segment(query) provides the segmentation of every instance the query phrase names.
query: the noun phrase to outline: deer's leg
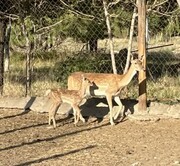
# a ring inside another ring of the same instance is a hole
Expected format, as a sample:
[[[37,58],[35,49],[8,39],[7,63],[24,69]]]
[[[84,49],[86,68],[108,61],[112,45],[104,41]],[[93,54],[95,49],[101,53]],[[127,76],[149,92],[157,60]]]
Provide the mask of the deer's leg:
[[[79,107],[77,107],[78,111],[78,120],[79,122],[79,118],[83,123],[85,123],[85,119],[83,117],[81,113],[81,111]]]
[[[74,120],[74,124],[78,123],[77,122],[77,111],[74,105],[71,105],[73,109]]]
[[[83,121],[84,124],[85,122],[85,120],[82,115],[81,112],[80,108],[76,105],[73,105],[74,115],[74,124],[76,125],[79,121],[79,120]]]
[[[53,122],[53,127],[56,128],[57,127],[55,118],[58,108],[59,107],[61,103],[57,102],[54,104],[53,105],[51,112],[51,116],[50,114],[51,119]]]
[[[56,122],[55,118],[58,106],[59,105],[55,104],[52,111],[52,114],[51,117],[52,115],[53,127],[56,128]]]
[[[73,103],[72,108],[73,108],[74,122],[75,126],[76,125],[78,121],[77,122],[78,116],[78,112],[77,108]]]
[[[49,110],[49,117],[48,124],[51,125],[52,115],[53,109],[53,105],[55,104],[52,104]]]
[[[114,99],[117,104],[118,104],[119,108],[117,112],[114,117],[115,121],[116,120],[121,112],[121,111],[123,108],[123,106],[119,96],[115,96]]]
[[[53,127],[56,128],[56,123],[54,115],[52,118],[53,122]]]
[[[49,117],[48,124],[51,125],[51,118],[49,114]]]
[[[106,94],[106,98],[108,103],[110,116],[110,123],[111,125],[115,125],[113,118],[112,111],[112,95],[108,94]]]

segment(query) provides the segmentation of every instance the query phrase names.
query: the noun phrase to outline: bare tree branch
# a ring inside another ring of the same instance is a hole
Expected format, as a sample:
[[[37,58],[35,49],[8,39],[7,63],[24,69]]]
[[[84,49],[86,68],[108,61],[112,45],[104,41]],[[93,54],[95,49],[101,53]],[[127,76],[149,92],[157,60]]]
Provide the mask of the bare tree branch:
[[[162,1],[164,2],[158,3],[157,4],[157,0],[155,0],[153,4],[153,6],[152,4],[148,10],[147,8],[147,12],[149,12],[153,10],[159,6],[163,5],[165,3],[169,1],[167,0]]]
[[[112,6],[117,4],[122,0],[117,0],[113,2],[111,2],[107,5],[107,9]]]
[[[172,16],[172,14],[177,12],[179,9],[176,9],[178,10],[174,10],[173,12],[163,12],[163,13],[159,11],[155,10],[152,10],[152,12],[156,13],[162,16],[168,16],[168,17]]]
[[[37,33],[43,30],[48,30],[53,27],[61,23],[62,23],[63,20],[61,20],[51,25],[38,29],[36,32]]]
[[[155,8],[162,5],[170,0],[165,0],[162,2],[157,4],[154,4],[153,8]],[[155,1],[155,3],[158,1],[155,0]]]
[[[71,7],[66,3],[62,0],[60,0],[61,3],[67,7],[70,12],[71,10],[71,12],[76,14],[79,15],[80,15],[91,18],[96,18],[92,15],[85,14],[79,11],[74,9]]]
[[[149,12],[153,12],[156,13],[162,16],[168,16],[168,17],[172,15],[172,14],[177,12],[179,9],[179,8],[170,12],[168,12],[168,10],[170,6],[170,4],[168,8],[167,6],[167,10],[163,12],[162,12],[158,10],[160,8],[157,8],[161,6],[165,3],[169,1],[167,0],[162,1],[164,2],[158,3],[157,0],[155,0],[153,4],[153,5],[150,6],[149,4],[149,8],[147,10],[148,14]],[[176,0],[179,1],[180,1],[180,0]]]
[[[14,20],[19,19],[19,16],[18,15],[5,13],[0,11],[0,15],[5,16],[3,17],[8,18]]]

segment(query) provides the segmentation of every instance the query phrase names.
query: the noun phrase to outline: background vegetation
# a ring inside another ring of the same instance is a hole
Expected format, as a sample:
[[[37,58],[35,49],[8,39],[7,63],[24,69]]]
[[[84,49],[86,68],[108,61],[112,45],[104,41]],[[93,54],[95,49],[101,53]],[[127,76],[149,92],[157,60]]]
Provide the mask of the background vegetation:
[[[90,0],[84,0],[80,1],[72,0],[65,1],[61,0],[25,0],[21,1],[9,0],[0,1],[0,17],[6,18],[6,38],[9,38],[8,46],[10,53],[9,66],[5,73],[5,77],[4,96],[8,95],[21,96],[25,94],[25,86],[27,79],[26,70],[27,52],[30,56],[31,84],[30,95],[44,95],[44,91],[49,88],[62,86],[66,88],[67,76],[71,73],[75,71],[112,72],[111,61],[108,43],[108,36],[102,1]],[[180,82],[179,73],[180,75],[180,60],[179,49],[180,37],[180,12],[178,4],[175,0],[149,0],[147,5],[148,27],[148,47],[167,44],[174,44],[169,47],[165,47],[156,49],[148,50],[148,55],[147,59],[148,65],[148,98],[166,99],[180,100],[179,88]],[[107,0],[109,14],[112,31],[116,62],[118,73],[122,73],[124,69],[126,61],[129,33],[133,12],[136,5],[136,1],[124,0],[112,1],[114,0]],[[130,97],[134,98],[138,96],[137,78],[136,77],[129,87],[128,95],[122,94],[122,97]],[[136,21],[133,42],[133,50],[137,49],[137,18]],[[8,58],[8,52],[5,52],[5,58]]]

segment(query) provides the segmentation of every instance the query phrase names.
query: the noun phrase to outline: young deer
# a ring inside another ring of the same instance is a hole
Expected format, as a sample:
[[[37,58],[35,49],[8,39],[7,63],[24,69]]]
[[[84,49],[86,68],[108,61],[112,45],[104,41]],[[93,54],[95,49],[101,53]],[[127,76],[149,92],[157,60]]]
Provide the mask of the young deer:
[[[81,83],[80,76],[82,74],[87,78],[94,84],[92,85],[94,86],[90,87],[90,91],[85,93],[89,93],[90,96],[95,97],[103,97],[105,96],[107,100],[110,112],[110,121],[111,125],[115,125],[114,120],[118,118],[120,112],[123,108],[123,106],[119,97],[120,95],[121,89],[129,84],[132,79],[137,72],[138,71],[144,70],[142,63],[142,59],[132,59],[131,61],[131,65],[127,73],[121,75],[117,74],[97,73],[90,73],[76,72],[71,74],[68,78],[68,89],[70,90],[74,90],[78,89]],[[119,110],[113,118],[112,111],[112,98],[114,98],[115,102],[119,105],[120,109]]]
[[[86,89],[87,89],[92,85],[90,81],[86,78],[83,77],[83,74],[81,77],[81,84],[78,90],[70,90],[58,88],[59,89],[50,89],[46,91],[46,96],[48,96],[52,101],[53,102],[49,111],[49,125],[51,125],[51,121],[53,121],[53,125],[55,129],[56,127],[56,123],[55,118],[57,110],[60,105],[65,102],[71,105],[73,109],[74,119],[74,124],[76,125],[80,118],[84,123],[85,121],[86,120],[82,117],[80,108],[79,107],[83,100],[86,96]]]

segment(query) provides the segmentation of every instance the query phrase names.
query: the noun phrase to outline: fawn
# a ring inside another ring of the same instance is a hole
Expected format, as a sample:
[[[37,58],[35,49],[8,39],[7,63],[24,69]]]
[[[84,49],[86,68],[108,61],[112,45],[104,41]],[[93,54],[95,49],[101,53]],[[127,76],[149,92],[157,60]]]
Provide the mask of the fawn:
[[[50,109],[49,112],[49,125],[51,125],[51,121],[53,121],[53,125],[55,129],[56,127],[56,123],[55,118],[57,110],[60,105],[65,102],[71,105],[73,109],[74,119],[74,123],[75,125],[78,123],[79,119],[85,122],[85,120],[81,114],[81,111],[79,107],[82,103],[83,99],[87,98],[86,97],[86,91],[92,84],[89,80],[82,75],[81,78],[82,78],[81,85],[79,89],[80,90],[69,90],[60,88],[54,89],[50,89],[46,91],[46,96],[47,96],[52,100],[52,104]]]

